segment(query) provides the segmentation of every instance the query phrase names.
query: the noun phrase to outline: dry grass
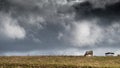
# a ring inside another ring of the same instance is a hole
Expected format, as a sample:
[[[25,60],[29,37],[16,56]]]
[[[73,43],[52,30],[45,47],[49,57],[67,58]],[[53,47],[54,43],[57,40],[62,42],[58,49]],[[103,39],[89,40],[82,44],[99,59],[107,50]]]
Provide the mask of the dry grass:
[[[13,57],[0,57],[0,68],[120,68],[120,57],[90,57],[74,56],[29,56],[19,57],[15,56]]]

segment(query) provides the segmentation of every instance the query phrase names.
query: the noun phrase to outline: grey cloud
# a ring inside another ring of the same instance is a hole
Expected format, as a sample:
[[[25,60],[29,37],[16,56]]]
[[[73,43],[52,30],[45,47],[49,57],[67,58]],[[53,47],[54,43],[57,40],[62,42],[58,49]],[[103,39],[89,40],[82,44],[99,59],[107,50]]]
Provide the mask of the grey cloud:
[[[74,40],[77,40],[75,41],[76,43],[74,44],[76,44],[78,40],[79,44],[77,44],[77,46],[82,46],[82,45],[84,46],[85,45],[93,39],[92,35],[94,34],[94,37],[98,35],[99,38],[97,39],[94,40],[95,44],[88,44],[87,46],[91,45],[90,46],[96,45],[96,46],[103,43],[107,43],[106,46],[110,46],[112,44],[113,46],[113,42],[115,45],[115,42],[118,47],[119,45],[118,46],[119,42],[119,29],[118,31],[120,22],[119,20],[120,16],[119,18],[120,15],[119,10],[120,12],[119,6],[120,8],[120,2],[119,0],[112,2],[110,0],[108,1],[102,1],[105,2],[104,8],[98,7],[96,7],[95,9],[94,4],[100,6],[98,5],[101,4],[102,6],[101,1],[102,0],[98,1],[92,0],[94,1],[86,1],[82,3],[76,4],[75,3],[72,7],[75,9],[76,15],[74,19],[76,20],[72,22],[74,23],[73,25],[76,23],[76,22],[81,24],[82,23],[84,22],[82,21],[88,21],[88,24],[92,24],[94,26],[90,28],[89,30],[88,28],[87,30],[87,26],[91,26],[89,25],[84,25],[85,29],[84,28],[80,28],[83,27],[80,25],[81,27],[79,28],[77,32],[78,36],[76,34],[75,30],[71,30],[71,28],[69,32],[70,32],[74,33],[73,38],[69,38],[70,37],[72,36],[70,34],[69,36],[66,32],[65,34],[68,36],[68,40],[70,41],[70,40],[69,39],[73,39],[71,41],[74,42]],[[89,34],[88,32],[90,31],[90,33],[92,32],[96,32],[91,35],[90,36],[91,39],[88,41],[87,41],[89,38],[89,36],[88,38]],[[99,31],[97,32],[96,29],[94,29],[96,30],[90,29],[93,28],[97,27],[98,28],[99,26]],[[96,23],[92,23],[94,22],[91,20],[96,20]],[[87,36],[85,36],[87,31],[88,34]],[[83,44],[81,43],[86,42],[86,44]],[[77,27],[75,26],[72,27],[74,28],[73,29]],[[81,37],[81,33],[85,33],[82,35]],[[103,41],[99,41],[100,39],[101,38],[102,38],[101,40]],[[74,38],[74,36],[77,38],[75,39]],[[95,2],[99,3],[99,4],[95,4],[97,3]],[[117,26],[114,25],[118,24],[117,25]],[[86,38],[87,40],[84,40]],[[111,44],[108,43],[112,42],[111,43]],[[100,34],[95,34],[98,33]],[[76,24],[78,25],[80,24]],[[94,3],[91,3],[92,2]],[[83,37],[84,36],[86,37]],[[99,43],[96,43],[97,42]]]
[[[113,49],[117,49],[120,40],[119,39],[119,30],[120,26],[116,26],[116,25],[120,25],[119,23],[120,9],[119,10],[120,5],[118,4],[120,4],[119,0],[85,0],[85,1],[78,4],[70,5],[66,4],[65,0],[60,1],[58,0],[9,0],[0,0],[1,1],[5,3],[0,5],[1,6],[5,6],[0,8],[1,9],[1,13],[4,12],[3,14],[17,21],[17,25],[25,30],[26,34],[24,39],[17,39],[13,40],[9,39],[8,41],[7,37],[5,40],[1,39],[0,40],[0,53],[3,55],[24,55],[29,52],[33,54],[37,55],[40,50],[41,52],[40,54],[55,55],[61,55],[65,53],[67,55],[72,55],[69,53],[74,52],[74,55],[80,54],[85,50],[90,49],[97,51],[96,49],[100,47],[100,50],[102,50],[104,46],[105,48],[109,47]],[[5,36],[0,36],[1,38],[5,38]],[[4,28],[1,25],[0,28]],[[81,37],[84,36],[81,40],[80,36]],[[86,24],[83,22],[87,22]],[[116,45],[115,47],[112,45]],[[92,41],[89,40],[93,39],[92,40]]]

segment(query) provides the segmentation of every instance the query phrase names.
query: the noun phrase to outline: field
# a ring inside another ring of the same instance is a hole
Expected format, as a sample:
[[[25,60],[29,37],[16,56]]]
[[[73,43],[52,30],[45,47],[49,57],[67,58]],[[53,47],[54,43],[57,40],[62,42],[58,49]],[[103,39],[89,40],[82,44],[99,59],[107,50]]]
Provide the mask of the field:
[[[22,57],[24,56],[19,57],[21,56],[6,57],[2,56],[4,57],[0,57],[0,68],[120,68],[120,57],[90,57],[74,56],[26,56]]]

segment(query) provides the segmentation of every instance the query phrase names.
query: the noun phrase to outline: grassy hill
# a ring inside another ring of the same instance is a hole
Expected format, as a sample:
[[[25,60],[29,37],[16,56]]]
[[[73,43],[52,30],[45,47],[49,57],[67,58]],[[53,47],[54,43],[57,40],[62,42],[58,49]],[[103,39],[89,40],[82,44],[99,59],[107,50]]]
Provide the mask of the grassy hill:
[[[74,56],[26,56],[22,57],[16,56],[12,56],[14,57],[0,57],[0,68],[120,68],[120,57],[90,57]]]

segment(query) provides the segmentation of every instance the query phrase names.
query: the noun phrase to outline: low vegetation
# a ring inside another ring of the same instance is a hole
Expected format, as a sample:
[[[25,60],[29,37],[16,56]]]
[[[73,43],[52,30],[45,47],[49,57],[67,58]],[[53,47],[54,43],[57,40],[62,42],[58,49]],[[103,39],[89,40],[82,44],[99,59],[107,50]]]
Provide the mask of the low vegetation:
[[[15,56],[13,57],[0,57],[0,68],[120,68],[120,57],[90,57],[74,56],[26,56],[22,57],[24,56],[20,57]]]

